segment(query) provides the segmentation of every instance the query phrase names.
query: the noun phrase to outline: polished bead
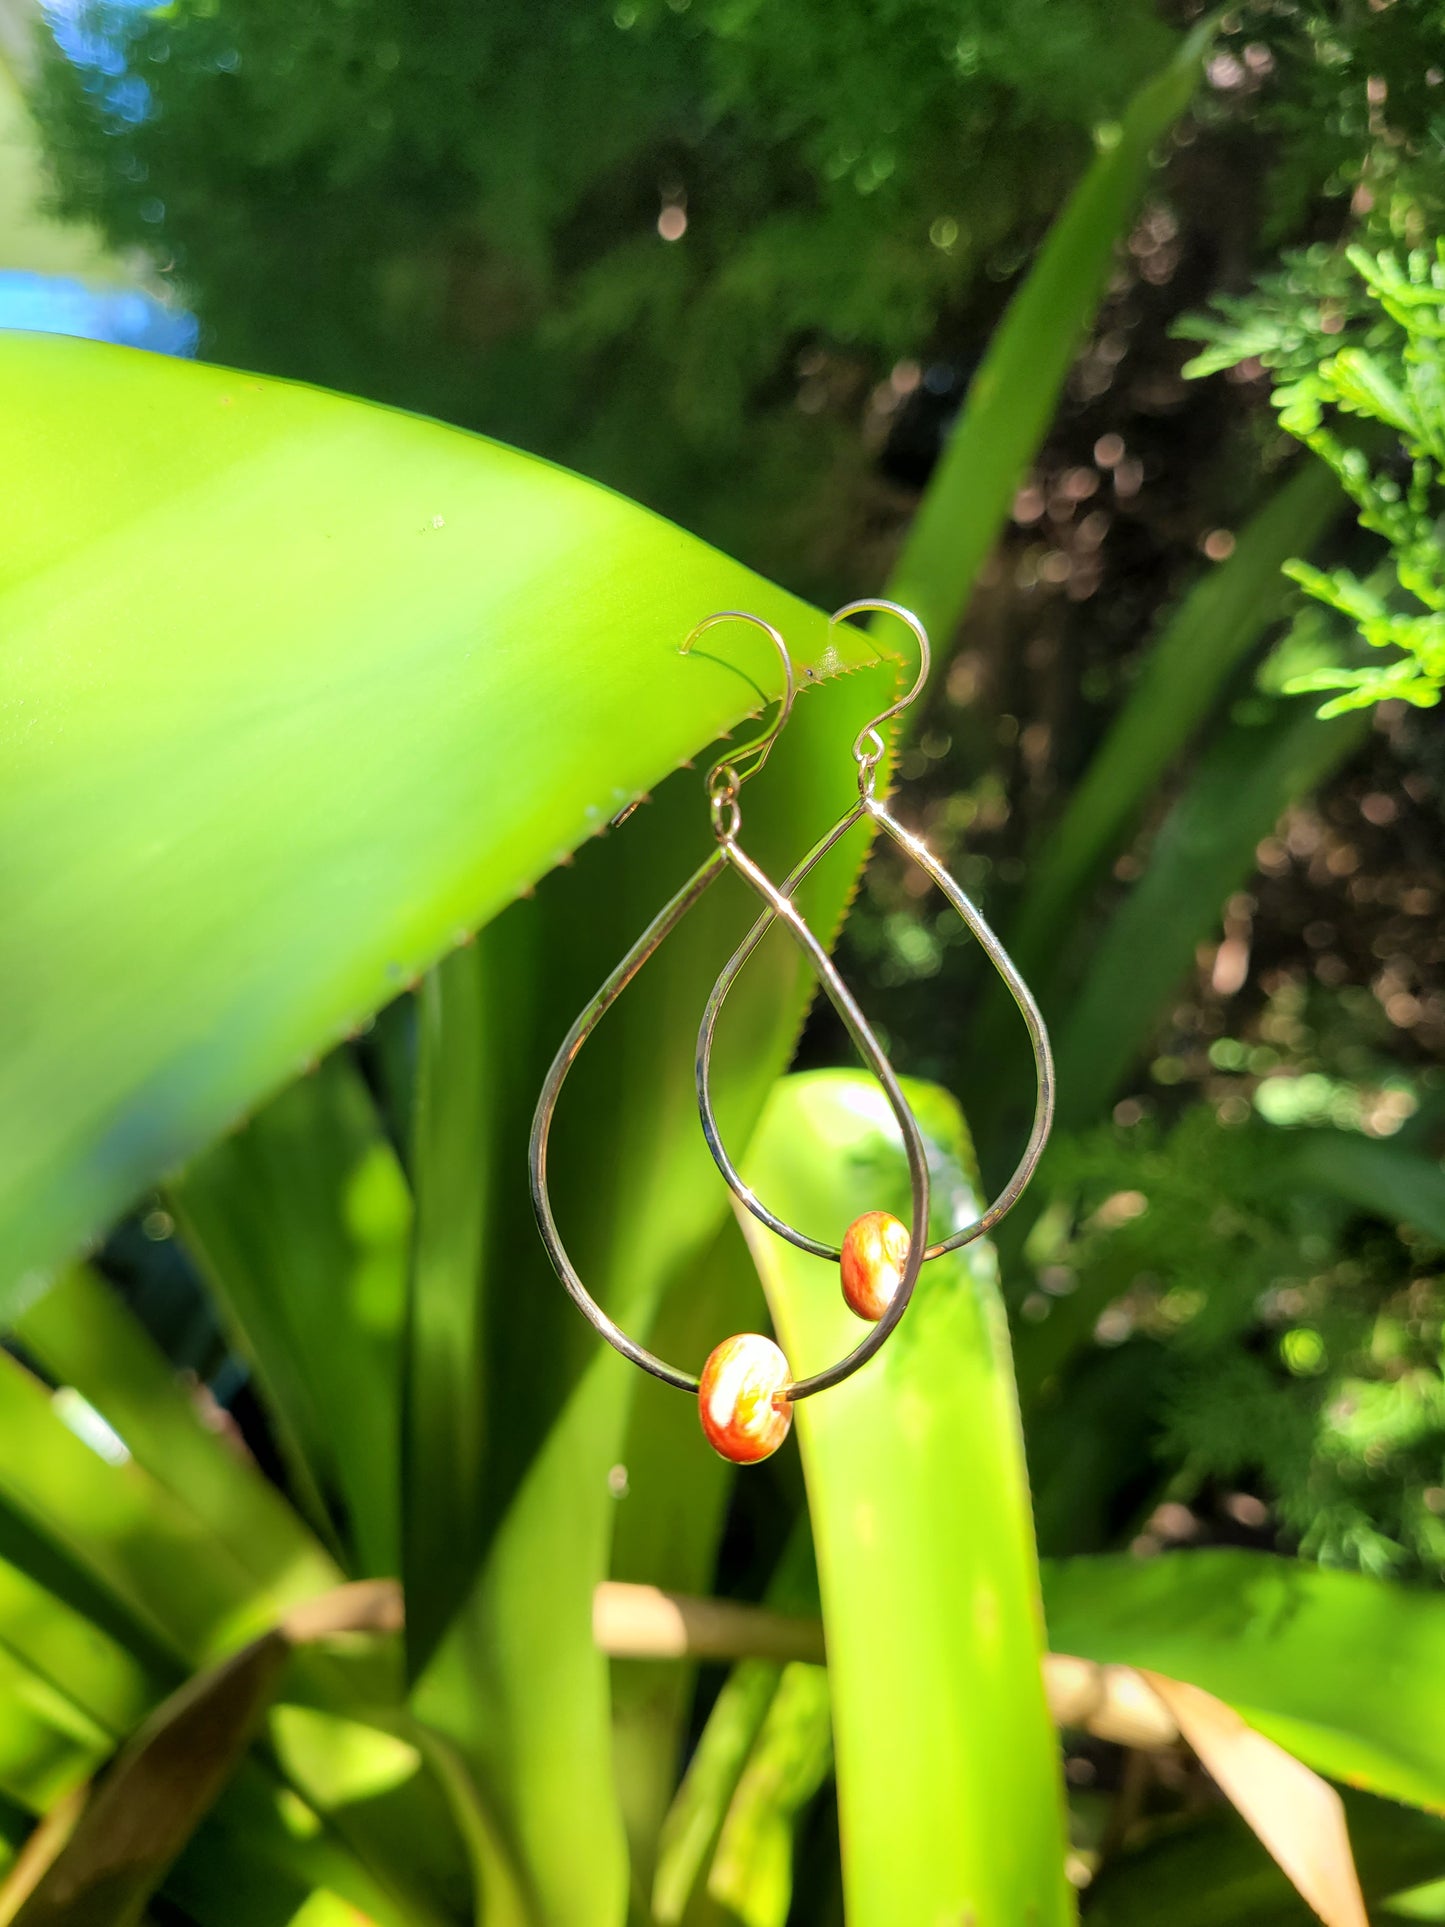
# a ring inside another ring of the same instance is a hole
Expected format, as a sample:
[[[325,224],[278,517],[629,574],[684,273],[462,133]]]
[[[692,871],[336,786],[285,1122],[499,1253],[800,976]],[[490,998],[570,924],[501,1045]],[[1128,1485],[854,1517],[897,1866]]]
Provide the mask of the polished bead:
[[[841,1282],[847,1306],[859,1317],[874,1323],[882,1318],[898,1288],[910,1248],[910,1233],[898,1219],[883,1211],[872,1211],[858,1218],[847,1230],[841,1250]]]
[[[791,1377],[785,1356],[772,1339],[747,1332],[724,1341],[713,1350],[704,1366],[699,1387],[699,1411],[703,1432],[718,1454],[736,1463],[753,1463],[769,1457],[783,1443],[792,1423],[792,1407],[785,1393]]]

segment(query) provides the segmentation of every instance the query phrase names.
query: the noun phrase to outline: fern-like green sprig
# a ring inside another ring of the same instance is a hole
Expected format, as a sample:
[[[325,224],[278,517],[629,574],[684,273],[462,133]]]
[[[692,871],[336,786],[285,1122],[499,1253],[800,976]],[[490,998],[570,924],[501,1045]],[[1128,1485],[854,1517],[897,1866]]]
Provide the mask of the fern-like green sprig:
[[[1445,244],[1444,240],[1401,256],[1393,251],[1312,249],[1287,257],[1282,272],[1263,278],[1250,298],[1220,298],[1212,314],[1187,318],[1180,330],[1208,344],[1184,372],[1200,376],[1254,357],[1276,378],[1272,397],[1282,427],[1328,465],[1355,506],[1360,524],[1388,545],[1382,568],[1367,582],[1345,567],[1327,572],[1295,559],[1285,570],[1313,599],[1345,617],[1370,647],[1398,652],[1385,664],[1323,666],[1291,679],[1286,691],[1337,691],[1320,711],[1326,716],[1396,698],[1422,708],[1436,705],[1445,682],[1445,546],[1441,492],[1445,485]],[[1366,425],[1365,437],[1353,440],[1344,430],[1345,417]]]

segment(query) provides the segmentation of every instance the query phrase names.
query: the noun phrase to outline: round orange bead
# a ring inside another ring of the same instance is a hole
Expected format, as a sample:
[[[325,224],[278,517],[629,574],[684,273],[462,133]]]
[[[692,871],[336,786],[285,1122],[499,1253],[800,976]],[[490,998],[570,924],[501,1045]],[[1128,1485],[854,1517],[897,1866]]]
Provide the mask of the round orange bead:
[[[792,1407],[785,1394],[791,1376],[786,1358],[774,1342],[761,1334],[746,1333],[727,1339],[712,1351],[702,1371],[699,1389],[699,1412],[704,1435],[721,1456],[736,1463],[753,1463],[769,1457],[784,1441],[792,1424]]]
[[[882,1318],[899,1286],[910,1248],[910,1233],[900,1221],[884,1211],[873,1211],[860,1216],[847,1230],[841,1250],[841,1279],[843,1294],[850,1309],[861,1318],[875,1323]]]

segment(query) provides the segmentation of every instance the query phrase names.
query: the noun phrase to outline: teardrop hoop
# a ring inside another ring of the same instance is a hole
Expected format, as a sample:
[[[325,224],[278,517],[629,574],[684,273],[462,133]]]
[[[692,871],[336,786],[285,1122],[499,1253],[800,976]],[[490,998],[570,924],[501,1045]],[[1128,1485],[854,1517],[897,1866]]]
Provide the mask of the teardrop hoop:
[[[858,823],[867,817],[925,871],[976,939],[1008,989],[1026,1025],[1035,1067],[1036,1099],[1031,1131],[1022,1156],[1007,1184],[976,1220],[926,1248],[924,1262],[958,1249],[987,1234],[1010,1211],[1031,1179],[1051,1130],[1055,1100],[1054,1066],[1047,1028],[1031,992],[987,920],[923,842],[901,826],[875,796],[876,771],[887,748],[880,728],[907,708],[927,684],[931,656],[926,631],[913,613],[892,602],[865,600],[844,605],[832,618],[833,624],[864,612],[888,612],[906,623],[920,646],[920,671],[908,693],[859,732],[852,749],[858,768],[859,799],[791,872],[779,894],[787,900],[828,852]],[[711,1092],[711,1057],[720,1010],[738,975],[774,921],[775,912],[765,909],[720,973],[704,1011],[697,1040],[695,1079],[700,1119],[712,1156],[733,1194],[754,1218],[802,1251],[837,1263],[842,1248],[812,1237],[775,1215],[744,1182],[731,1160],[718,1128]],[[833,991],[835,974],[820,978],[825,992],[848,1023]]]
[[[704,629],[727,619],[749,621],[767,632],[783,659],[786,685],[777,718],[761,738],[714,765],[705,782],[717,847],[655,918],[576,1019],[553,1060],[538,1099],[528,1148],[531,1192],[539,1229],[553,1266],[582,1314],[623,1356],[666,1383],[696,1394],[701,1378],[658,1357],[621,1330],[590,1294],[569,1258],[556,1223],[548,1192],[547,1159],[552,1119],[566,1076],[596,1025],[669,934],[726,869],[732,869],[762,899],[765,909],[749,940],[754,944],[775,920],[782,920],[817,974],[865,1062],[882,1085],[901,1132],[909,1168],[912,1226],[928,1227],[931,1183],[922,1135],[886,1055],[824,947],[809,928],[789,895],[804,869],[780,891],[740,847],[739,791],[762,765],[792,706],[794,686],[790,657],[777,631],[757,617],[729,610],[707,620],[689,635],[682,653]],[[874,1357],[905,1313],[926,1254],[923,1240],[912,1235],[899,1283],[882,1317],[852,1351],[826,1369],[786,1384],[782,1393],[790,1404],[841,1383]],[[824,853],[820,845],[806,867]]]

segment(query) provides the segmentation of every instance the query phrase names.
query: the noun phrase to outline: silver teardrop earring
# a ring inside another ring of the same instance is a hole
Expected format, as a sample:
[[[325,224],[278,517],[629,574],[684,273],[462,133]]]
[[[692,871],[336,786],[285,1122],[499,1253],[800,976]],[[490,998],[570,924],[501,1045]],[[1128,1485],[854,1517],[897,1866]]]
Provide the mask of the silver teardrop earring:
[[[785,686],[776,718],[758,738],[715,763],[705,781],[715,848],[651,923],[575,1020],[552,1063],[536,1105],[529,1146],[531,1192],[539,1229],[554,1268],[583,1315],[624,1357],[666,1383],[698,1396],[703,1433],[721,1454],[737,1462],[755,1462],[778,1448],[790,1427],[793,1404],[844,1380],[877,1352],[904,1313],[923,1260],[921,1239],[911,1239],[892,1302],[871,1332],[845,1357],[821,1372],[795,1380],[779,1347],[760,1334],[741,1334],[717,1346],[698,1375],[662,1360],[621,1329],[591,1296],[567,1254],[555,1220],[548,1185],[548,1148],[552,1119],[566,1076],[596,1025],[676,925],[727,868],[740,875],[766,906],[756,934],[781,919],[821,980],[868,1068],[879,1078],[902,1133],[910,1174],[912,1224],[926,1235],[930,1201],[929,1174],[921,1133],[884,1052],[829,957],[784,890],[774,885],[740,846],[742,788],[763,766],[791,711],[796,686],[791,659],[779,631],[756,616],[730,610],[708,617],[689,634],[680,651],[686,655],[700,635],[720,623],[743,620],[768,635],[782,662]]]
[[[787,900],[817,864],[849,830],[867,817],[925,871],[972,933],[1010,991],[1028,1032],[1036,1074],[1036,1101],[1031,1131],[1022,1156],[1007,1184],[975,1220],[926,1248],[923,1263],[958,1249],[989,1232],[1011,1210],[1032,1177],[1048,1137],[1054,1110],[1054,1069],[1047,1029],[1031,992],[986,919],[922,841],[897,822],[876,794],[876,776],[887,747],[880,730],[917,700],[927,683],[932,659],[927,634],[918,618],[897,603],[862,599],[844,605],[831,618],[833,625],[861,613],[889,613],[907,625],[918,645],[921,666],[910,690],[860,731],[852,748],[858,772],[858,799],[793,870],[780,888]],[[909,1231],[885,1212],[867,1212],[849,1227],[841,1247],[813,1237],[776,1216],[738,1174],[719,1133],[711,1096],[711,1058],[718,1015],[734,982],[777,914],[770,906],[762,913],[722,971],[707,1002],[699,1032],[695,1068],[699,1113],[712,1155],[735,1197],[756,1219],[798,1248],[841,1265],[843,1292],[851,1307],[865,1319],[887,1318],[904,1271],[914,1257]],[[836,1005],[831,979],[822,985]]]

